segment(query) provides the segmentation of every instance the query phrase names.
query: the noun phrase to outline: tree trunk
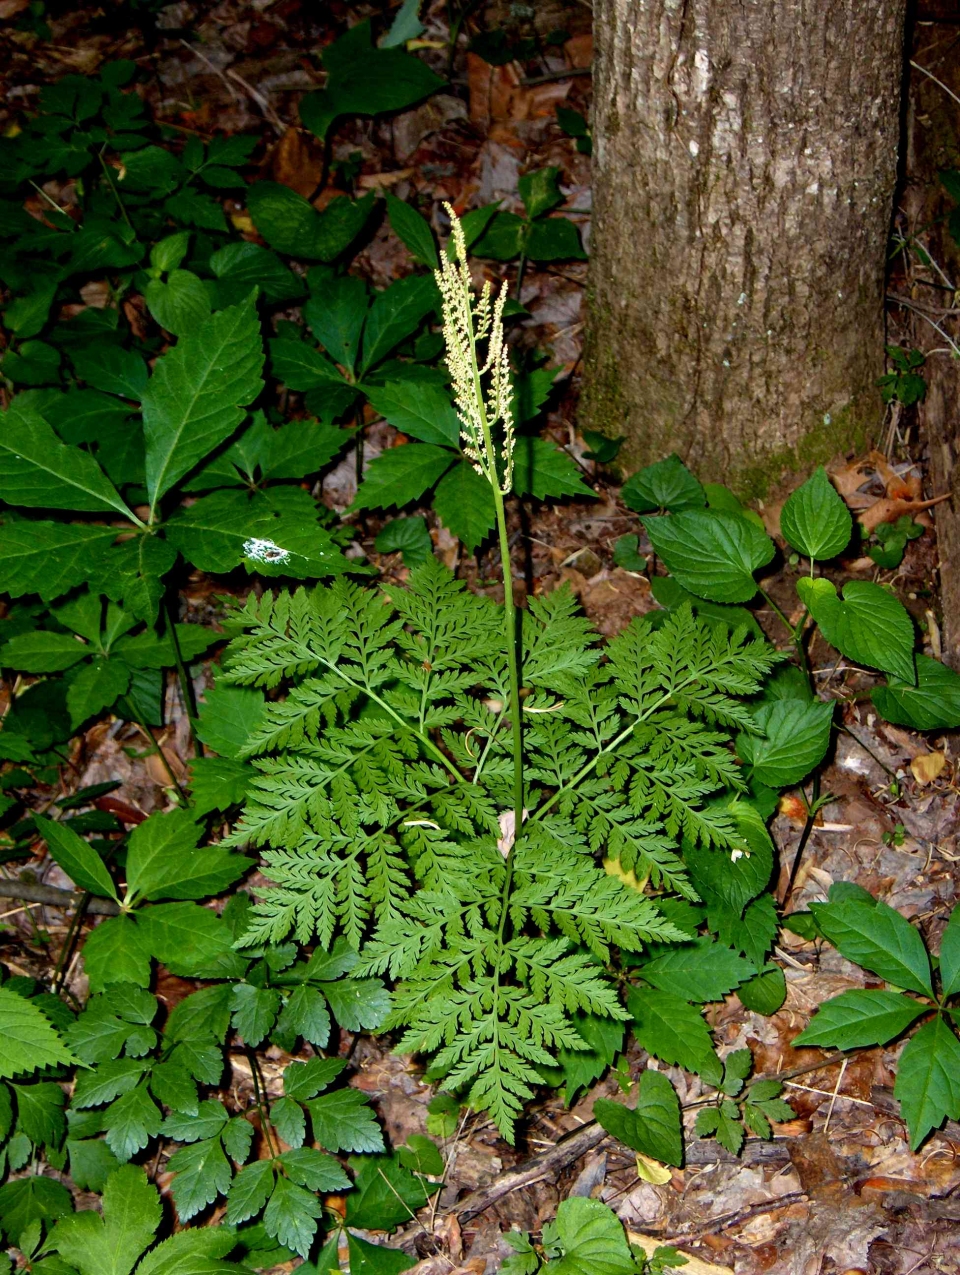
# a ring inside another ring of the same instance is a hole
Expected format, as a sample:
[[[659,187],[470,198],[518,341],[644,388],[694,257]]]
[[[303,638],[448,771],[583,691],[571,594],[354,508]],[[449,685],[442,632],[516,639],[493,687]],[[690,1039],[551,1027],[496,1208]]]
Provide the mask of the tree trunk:
[[[960,359],[954,351],[960,347],[960,322],[955,295],[960,287],[960,245],[953,236],[948,219],[957,205],[937,179],[940,170],[960,170],[960,139],[957,126],[960,85],[956,21],[960,11],[954,1],[918,15],[914,36],[913,61],[930,73],[915,71],[911,74],[908,120],[907,183],[902,202],[907,236],[916,235],[928,258],[924,260],[915,252],[907,253],[907,297],[902,298],[901,317],[906,319],[910,342],[928,355],[923,373],[929,388],[919,408],[919,423],[928,449],[930,497],[950,493],[950,499],[934,507],[940,572],[943,660],[960,672]]]
[[[587,427],[628,437],[622,454],[628,469],[676,451],[706,479],[728,481],[744,494],[759,494],[788,469],[804,469],[864,440],[881,421],[882,407],[874,383],[883,370],[883,290],[899,131],[906,0],[595,0],[595,191],[582,420]]]

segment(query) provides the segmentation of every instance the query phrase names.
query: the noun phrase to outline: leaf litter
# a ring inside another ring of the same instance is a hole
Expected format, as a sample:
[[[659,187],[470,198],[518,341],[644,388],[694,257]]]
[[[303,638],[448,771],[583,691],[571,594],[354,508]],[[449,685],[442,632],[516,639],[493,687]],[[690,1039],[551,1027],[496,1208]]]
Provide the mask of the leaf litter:
[[[782,929],[777,939],[788,991],[784,1006],[769,1019],[745,1009],[734,993],[712,1010],[712,1024],[724,1051],[750,1048],[758,1075],[809,1069],[786,1083],[797,1118],[778,1127],[772,1144],[749,1139],[740,1160],[711,1143],[691,1141],[688,1164],[660,1184],[638,1180],[636,1159],[609,1138],[588,1171],[581,1159],[509,1195],[460,1225],[456,1206],[468,1193],[484,1190],[523,1159],[475,1117],[441,1143],[448,1171],[440,1202],[390,1241],[421,1260],[418,1275],[487,1275],[508,1252],[501,1237],[512,1225],[538,1232],[564,1197],[587,1192],[610,1203],[644,1244],[673,1242],[693,1254],[688,1270],[808,1275],[828,1269],[898,1274],[960,1268],[959,1126],[949,1120],[918,1156],[910,1152],[891,1090],[897,1048],[869,1050],[821,1067],[821,1051],[790,1046],[821,1002],[848,988],[869,986],[869,976],[827,946]],[[262,132],[267,139],[263,173],[306,196],[315,192],[324,171],[318,147],[296,127],[296,99],[319,82],[308,52],[330,36],[324,24],[297,3],[231,3],[210,10],[182,2],[161,8],[154,33],[100,29],[95,14],[79,7],[52,21],[49,42],[8,28],[2,34],[8,114],[33,104],[41,84],[118,56],[138,56],[156,69],[146,88],[161,118],[189,131]],[[882,723],[858,701],[871,679],[819,650],[822,692],[845,698],[844,727],[821,787],[832,796],[815,823],[790,895],[791,911],[802,911],[836,880],[859,884],[915,920],[935,952],[945,919],[957,901],[960,854],[956,737],[924,738]],[[588,110],[587,76],[529,87],[518,63],[495,67],[466,55],[467,102],[451,94],[383,123],[348,125],[339,133],[337,158],[362,155],[361,189],[387,186],[401,198],[450,199],[457,206],[513,194],[520,169],[558,163],[577,207],[588,208],[589,163],[555,127],[557,102]],[[535,593],[569,580],[591,619],[608,635],[656,605],[647,579],[614,563],[613,546],[622,534],[644,534],[603,475],[594,474],[599,501],[535,509],[528,524],[514,526],[514,548]],[[192,748],[186,711],[171,683],[166,690],[168,727],[153,739],[120,722],[95,724],[77,741],[55,797],[109,780],[121,781],[114,793],[91,804],[130,825],[164,806],[171,777],[183,779]],[[935,611],[933,507],[942,496],[923,497],[923,465],[875,451],[830,471],[837,488],[867,532],[908,514],[927,530],[908,550],[894,583]],[[530,312],[520,340],[552,351],[566,374],[548,429],[589,470],[574,427],[584,271],[579,265],[543,271],[530,264],[521,298]],[[372,1037],[344,1032],[341,1048],[359,1064],[356,1085],[375,1099],[393,1145],[423,1130],[432,1090],[419,1072]],[[619,1095],[616,1078],[608,1075],[568,1111],[555,1097],[536,1103],[529,1113],[526,1153],[536,1157],[589,1122],[595,1099]],[[14,971],[43,973],[46,954],[22,911],[8,920],[3,956]],[[401,269],[396,239],[382,229],[358,257],[358,267],[381,287]],[[796,811],[786,808],[774,820],[784,894],[800,833]],[[207,621],[218,614],[212,583],[198,576],[180,603],[185,612]],[[564,15],[577,29],[556,72],[590,64],[589,34],[572,5]],[[686,1108],[705,1092],[697,1077],[666,1067]],[[273,1046],[263,1067],[269,1094],[278,1097],[285,1056]],[[157,993],[171,1009],[194,985],[165,974]],[[335,473],[324,488],[331,503],[343,508],[352,497],[349,481]],[[53,937],[62,937],[63,914],[40,907],[33,917]],[[236,1094],[252,1091],[250,1067],[238,1056],[230,1082]],[[51,860],[35,860],[28,869],[50,885],[66,880]],[[442,32],[442,4],[424,6],[427,37]],[[634,1078],[649,1060],[632,1044],[625,1063]],[[28,9],[20,0],[7,1],[0,15],[7,24]],[[876,569],[870,558],[844,564],[852,575]],[[212,680],[203,665],[193,670],[198,694]],[[382,561],[388,576],[406,574],[397,557]],[[483,589],[477,565],[463,560],[463,572]],[[82,976],[70,969],[67,984],[82,993]],[[272,542],[258,542],[250,556],[273,551]],[[775,599],[782,581],[763,581]]]

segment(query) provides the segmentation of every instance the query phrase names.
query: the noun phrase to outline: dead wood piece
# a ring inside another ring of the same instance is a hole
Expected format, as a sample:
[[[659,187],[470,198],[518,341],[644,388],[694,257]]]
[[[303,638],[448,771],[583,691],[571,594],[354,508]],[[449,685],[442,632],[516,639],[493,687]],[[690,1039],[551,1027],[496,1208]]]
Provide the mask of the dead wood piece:
[[[76,892],[46,885],[16,880],[0,880],[0,897],[14,899],[26,902],[34,902],[67,909],[78,907],[84,896],[82,892]],[[98,915],[115,916],[119,914],[120,908],[112,899],[90,898],[85,911]]]

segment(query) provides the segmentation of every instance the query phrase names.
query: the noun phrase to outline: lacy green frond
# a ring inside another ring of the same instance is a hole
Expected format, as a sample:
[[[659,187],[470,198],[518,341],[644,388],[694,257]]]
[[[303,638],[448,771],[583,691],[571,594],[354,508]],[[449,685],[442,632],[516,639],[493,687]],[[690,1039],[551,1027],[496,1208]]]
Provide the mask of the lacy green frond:
[[[730,851],[742,844],[726,799],[744,790],[727,728],[749,723],[739,696],[754,694],[778,657],[767,645],[702,624],[682,608],[657,629],[640,619],[604,650],[567,589],[534,600],[522,624],[523,825],[516,837],[510,674],[496,605],[471,594],[434,559],[412,571],[408,587],[371,590],[344,581],[278,598],[249,599],[242,613],[246,629],[229,644],[223,675],[228,682],[265,688],[268,702],[244,749],[257,771],[240,820],[224,844],[261,846],[261,871],[271,884],[260,891],[241,947],[295,938],[328,947],[339,934],[361,953],[358,973],[397,979],[390,1027],[401,1033],[400,1049],[433,1055],[432,1072],[492,1116],[507,1136],[557,1050],[584,1049],[574,1016],[585,1013],[621,1021],[626,1015],[606,966],[615,948],[631,952],[688,937],[665,919],[651,890],[697,900],[684,866],[681,842]]]

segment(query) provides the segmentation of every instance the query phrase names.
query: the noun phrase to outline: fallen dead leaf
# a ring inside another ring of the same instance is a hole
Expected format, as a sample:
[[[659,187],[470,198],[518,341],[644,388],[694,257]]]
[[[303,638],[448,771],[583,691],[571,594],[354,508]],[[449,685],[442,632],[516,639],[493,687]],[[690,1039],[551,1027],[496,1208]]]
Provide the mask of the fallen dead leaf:
[[[268,168],[273,180],[293,190],[305,198],[309,198],[320,184],[323,171],[323,150],[321,144],[313,142],[299,129],[290,126],[270,153]]]
[[[915,780],[919,785],[924,786],[935,781],[945,769],[947,762],[945,754],[940,752],[933,752],[929,753],[923,753],[913,758],[909,765]]]
[[[894,523],[902,515],[913,515],[930,508],[949,498],[950,492],[927,500],[923,500],[895,497],[880,498],[858,513],[857,518],[866,531],[871,532],[881,523]]]
[[[636,1153],[636,1170],[638,1178],[653,1185],[664,1185],[672,1180],[672,1172],[666,1165],[659,1161],[642,1153]]]
[[[803,801],[795,794],[788,794],[781,797],[779,803],[779,813],[786,816],[793,822],[802,826],[806,823],[807,809]]]

